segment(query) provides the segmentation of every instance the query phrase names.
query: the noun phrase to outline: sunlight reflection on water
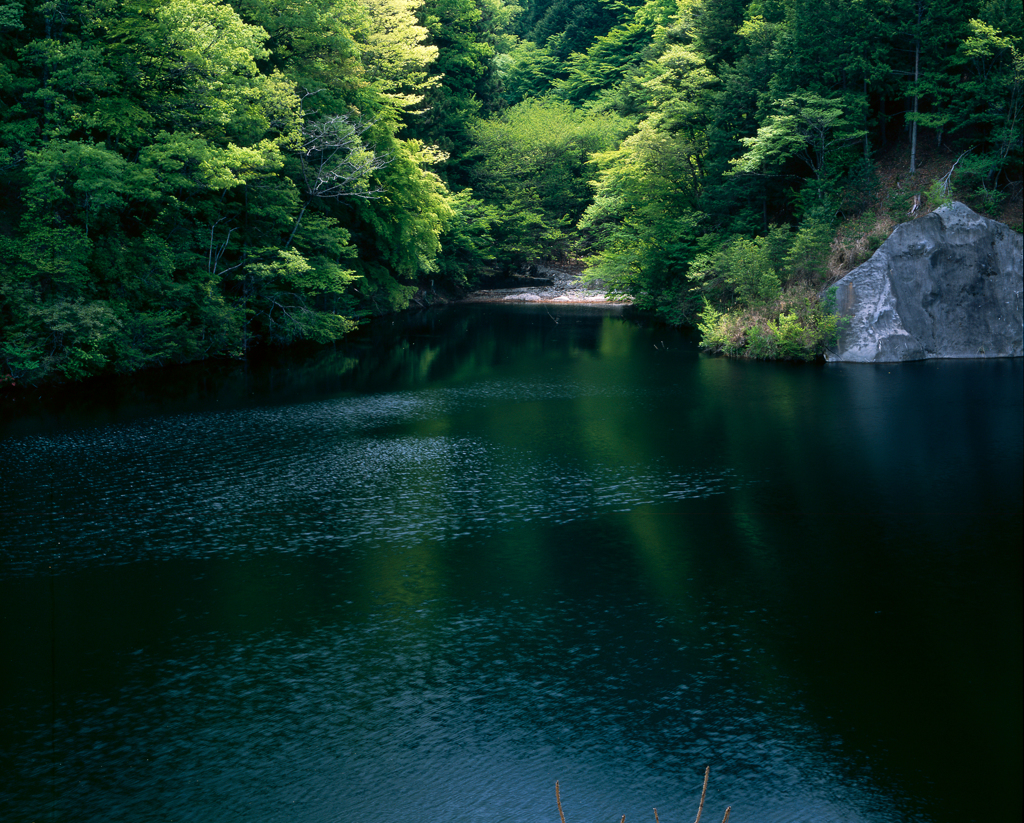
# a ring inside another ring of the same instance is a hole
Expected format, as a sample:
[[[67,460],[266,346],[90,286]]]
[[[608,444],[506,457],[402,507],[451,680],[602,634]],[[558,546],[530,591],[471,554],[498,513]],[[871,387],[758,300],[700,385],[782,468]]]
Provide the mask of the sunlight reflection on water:
[[[4,459],[32,482],[19,485],[20,499],[9,499],[14,526],[0,540],[9,573],[29,573],[43,563],[67,565],[254,551],[313,552],[325,545],[363,548],[381,541],[430,540],[485,533],[537,519],[559,524],[665,501],[709,497],[743,483],[732,470],[700,468],[684,474],[658,460],[647,465],[595,464],[464,436],[412,436],[394,429],[441,416],[470,414],[483,402],[517,402],[579,398],[579,387],[518,384],[352,398],[294,407],[157,419],[137,424],[5,442]],[[37,502],[53,494],[60,498],[50,519],[38,517]],[[101,470],[107,474],[101,485],[92,480]]]

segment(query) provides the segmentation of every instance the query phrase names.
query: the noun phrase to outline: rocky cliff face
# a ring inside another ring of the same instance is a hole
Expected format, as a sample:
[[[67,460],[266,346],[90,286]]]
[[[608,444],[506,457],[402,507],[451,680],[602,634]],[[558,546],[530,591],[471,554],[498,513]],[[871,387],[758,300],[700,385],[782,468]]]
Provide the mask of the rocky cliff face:
[[[832,361],[863,362],[890,362],[936,358],[1008,357],[1022,355],[1022,294],[1024,278],[1024,238],[1004,225],[981,216],[956,201],[910,223],[901,224],[870,259],[838,282],[836,294],[837,312],[846,319],[836,352],[827,357]]]

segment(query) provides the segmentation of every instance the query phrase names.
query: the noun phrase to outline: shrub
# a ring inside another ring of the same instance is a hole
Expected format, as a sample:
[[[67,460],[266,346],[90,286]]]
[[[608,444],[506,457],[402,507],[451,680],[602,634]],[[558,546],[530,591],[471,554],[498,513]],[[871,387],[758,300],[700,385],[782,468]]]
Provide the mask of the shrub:
[[[801,359],[806,360],[813,359],[816,353],[816,324],[806,326],[802,324],[796,314],[792,312],[780,314],[778,321],[770,324],[775,340],[776,356],[782,359]]]
[[[706,300],[698,322],[702,348],[709,352],[760,359],[812,360],[823,355],[826,350],[835,346],[841,323],[835,313],[835,289],[830,289],[821,300],[807,289],[794,288],[772,303],[756,307],[737,308],[729,311],[719,310]]]

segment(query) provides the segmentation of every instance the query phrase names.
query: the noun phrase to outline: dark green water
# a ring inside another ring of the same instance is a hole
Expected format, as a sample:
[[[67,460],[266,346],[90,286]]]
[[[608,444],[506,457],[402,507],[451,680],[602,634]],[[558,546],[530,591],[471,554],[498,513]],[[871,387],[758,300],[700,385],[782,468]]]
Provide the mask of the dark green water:
[[[705,765],[713,768],[704,820],[773,821],[988,821],[1021,819],[1021,575],[1024,364],[1020,360],[841,366],[749,363],[707,358],[680,333],[634,322],[603,309],[470,306],[383,324],[337,350],[260,362],[174,370],[41,401],[0,421],[0,821],[366,821],[482,823],[558,821],[553,788],[559,779],[568,823],[631,820],[692,821]]]

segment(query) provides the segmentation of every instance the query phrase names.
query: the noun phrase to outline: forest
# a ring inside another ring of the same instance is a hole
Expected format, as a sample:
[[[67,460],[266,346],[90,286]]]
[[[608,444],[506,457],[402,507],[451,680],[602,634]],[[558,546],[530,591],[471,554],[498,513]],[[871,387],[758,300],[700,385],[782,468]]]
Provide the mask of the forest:
[[[697,326],[709,351],[763,358],[814,358],[837,332],[826,288],[837,266],[862,261],[918,203],[959,199],[994,217],[1022,198],[1023,26],[1020,0],[522,0],[133,0],[0,1],[0,388],[221,357],[241,357],[255,346],[334,341],[374,316],[444,299],[539,261],[581,261],[587,278],[670,323]],[[884,157],[899,174],[882,175]]]

